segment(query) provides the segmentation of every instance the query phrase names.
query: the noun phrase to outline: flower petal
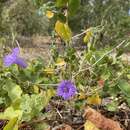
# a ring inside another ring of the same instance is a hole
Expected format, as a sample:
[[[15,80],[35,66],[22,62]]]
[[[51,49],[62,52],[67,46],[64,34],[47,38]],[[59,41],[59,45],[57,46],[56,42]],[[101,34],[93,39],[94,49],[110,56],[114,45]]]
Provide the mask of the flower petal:
[[[75,86],[71,81],[67,80],[63,80],[59,85],[57,89],[57,95],[63,97],[64,100],[67,100],[71,98],[75,95],[77,91]]]
[[[20,57],[17,57],[15,61],[13,62],[23,68],[26,68],[27,67],[27,63],[24,61],[25,60]]]
[[[9,54],[8,56],[7,54],[4,58],[4,64],[7,68],[8,67],[14,63],[17,57],[13,54]]]
[[[20,53],[20,51],[18,47],[17,47],[12,50],[12,54],[16,55],[17,57]]]

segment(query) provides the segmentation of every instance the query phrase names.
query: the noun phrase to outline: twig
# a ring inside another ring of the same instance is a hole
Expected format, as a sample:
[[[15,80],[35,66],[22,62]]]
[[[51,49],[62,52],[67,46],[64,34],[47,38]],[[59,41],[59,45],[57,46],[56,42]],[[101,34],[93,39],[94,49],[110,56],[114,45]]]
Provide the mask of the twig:
[[[125,42],[125,40],[123,41],[118,45],[117,46],[106,53],[93,64],[92,66],[94,66],[99,62],[107,55],[108,55],[114,51],[122,46]]]
[[[121,43],[114,48],[109,51],[106,53],[93,64],[92,65],[92,66],[87,68],[81,69],[75,74],[74,75],[72,79],[74,78],[82,72],[86,71],[87,70],[88,70],[93,67],[99,62],[107,55],[108,55],[114,51],[122,46],[125,42],[125,41],[124,39]]]
[[[63,117],[57,108],[55,108],[61,119],[63,118]]]
[[[83,31],[83,32],[76,35],[71,38],[73,39],[77,37],[79,37],[86,33],[90,31],[90,28],[86,29],[88,30]],[[96,28],[100,27],[100,25],[96,27]],[[94,26],[93,28],[95,28]]]
[[[20,50],[20,46],[18,40],[15,40],[18,47]]]
[[[83,31],[83,32],[72,37],[72,39],[77,38],[75,37],[80,37],[81,36],[87,32],[89,31],[87,30]]]

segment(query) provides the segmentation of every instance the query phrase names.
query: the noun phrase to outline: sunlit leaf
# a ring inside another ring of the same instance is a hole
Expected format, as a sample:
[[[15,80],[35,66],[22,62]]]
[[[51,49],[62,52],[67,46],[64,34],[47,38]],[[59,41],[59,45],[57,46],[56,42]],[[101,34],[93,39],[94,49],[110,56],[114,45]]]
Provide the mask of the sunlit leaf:
[[[0,119],[3,119],[12,120],[12,119],[17,117],[19,121],[21,119],[22,115],[22,110],[18,110],[20,109],[16,110],[11,106],[9,107],[2,113],[0,113]]]
[[[33,88],[34,89],[34,93],[38,94],[40,89],[39,88],[37,85],[34,85]]]
[[[86,43],[89,42],[91,37],[92,37],[93,34],[92,33],[90,29],[89,31],[87,31],[85,36],[83,40],[85,44]]]
[[[63,66],[67,63],[63,60],[65,59],[59,58],[58,58],[55,65],[58,66]]]
[[[99,130],[91,121],[87,120],[84,125],[84,130]]]
[[[70,41],[72,36],[72,33],[69,27],[66,23],[63,23],[59,21],[57,21],[55,25],[55,30],[60,37],[65,41]]]
[[[17,121],[19,119],[16,117],[12,119],[8,122],[8,123],[4,128],[3,130],[18,130],[18,125]]]
[[[3,89],[7,91],[9,97],[12,101],[13,102],[17,101],[16,100],[21,98],[22,90],[19,85],[18,85],[14,83],[10,80],[7,80],[5,86],[4,84]]]
[[[94,95],[93,95],[87,98],[87,102],[88,104],[99,105],[101,104],[101,99],[98,94]]]

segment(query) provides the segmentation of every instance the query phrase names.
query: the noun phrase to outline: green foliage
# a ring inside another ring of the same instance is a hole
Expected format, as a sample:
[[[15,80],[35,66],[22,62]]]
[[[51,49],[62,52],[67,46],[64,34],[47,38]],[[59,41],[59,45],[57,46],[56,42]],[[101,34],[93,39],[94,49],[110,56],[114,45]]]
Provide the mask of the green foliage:
[[[119,87],[125,96],[126,95],[128,97],[130,97],[130,85],[127,81],[123,80],[120,80],[119,83]]]
[[[80,5],[80,0],[69,0],[68,5],[68,9],[69,7],[68,12],[70,16],[71,16],[75,15]]]
[[[61,7],[66,6],[66,5],[68,1],[69,0],[56,0],[56,5],[57,7]]]
[[[40,69],[44,66],[42,65],[40,59],[38,62],[38,60],[32,65],[34,66],[30,65],[27,70],[19,70],[17,66],[15,65],[9,68],[10,69],[2,68],[3,70],[0,74],[1,78],[2,76],[0,89],[1,97],[0,95],[1,102],[0,106],[4,108],[5,105],[5,111],[0,113],[0,119],[4,119],[9,120],[8,124],[6,125],[4,129],[15,129],[17,130],[17,128],[20,122],[25,121],[29,121],[33,119],[34,117],[38,117],[40,113],[48,104],[50,100],[55,94],[55,92],[53,88],[49,88],[43,87],[43,91],[42,89],[40,89],[39,83],[45,83],[44,81],[48,82],[50,80],[49,76],[47,79],[46,75],[40,74],[43,73],[43,69]],[[23,75],[30,72],[32,75]],[[35,87],[37,87],[38,91],[36,91]],[[25,77],[27,76],[26,81],[25,83]],[[8,78],[5,77],[8,75]],[[43,78],[42,79],[42,80],[39,79]],[[28,84],[29,86],[26,85]]]
[[[0,112],[0,119],[4,119],[9,120],[8,124],[5,126],[4,130],[12,129],[17,130],[19,125],[23,122],[29,122],[35,119],[41,119],[41,117],[47,117],[46,113],[52,118],[55,113],[55,106],[53,106],[51,115],[41,110],[46,109],[51,99],[55,101],[60,99],[56,95],[55,90],[56,92],[57,84],[62,80],[72,80],[77,88],[78,92],[77,96],[73,97],[74,100],[67,102],[66,100],[67,108],[70,105],[76,109],[81,110],[83,106],[90,105],[101,105],[101,99],[110,98],[115,99],[107,104],[102,104],[104,107],[110,111],[116,111],[119,105],[122,101],[127,102],[130,106],[130,86],[129,81],[130,69],[129,65],[122,60],[121,56],[122,52],[120,49],[125,47],[129,44],[127,40],[122,42],[117,46],[111,47],[99,47],[102,42],[101,38],[101,34],[109,36],[115,42],[115,38],[117,38],[122,34],[113,35],[118,29],[122,29],[126,21],[120,22],[120,17],[125,16],[122,18],[126,17],[124,10],[128,8],[125,7],[119,17],[116,17],[119,12],[117,13],[120,9],[122,7],[120,1],[118,6],[116,2],[112,4],[110,0],[104,4],[102,0],[96,1],[86,1],[87,3],[83,9],[82,13],[88,9],[88,13],[84,14],[88,19],[85,24],[90,28],[86,30],[87,31],[79,35],[85,34],[84,40],[86,48],[80,51],[76,49],[73,45],[73,38],[70,26],[70,20],[75,13],[82,8],[79,0],[57,0],[54,2],[49,2],[38,0],[33,0],[34,3],[37,9],[40,5],[41,6],[39,10],[45,15],[48,10],[54,13],[55,32],[53,36],[54,41],[56,41],[58,36],[65,44],[61,54],[54,44],[50,47],[51,52],[49,64],[45,64],[40,58],[36,60],[31,61],[26,69],[20,69],[17,65],[13,65],[7,68],[0,64],[1,69],[0,74],[0,106],[5,110],[2,112]],[[6,34],[9,34],[11,28],[15,32],[20,33],[23,35],[27,34],[31,35],[37,32],[31,29],[36,26],[36,30],[40,28],[42,32],[41,24],[37,18],[35,12],[35,7],[28,1],[22,0],[18,0],[13,2],[9,8],[2,7],[2,26],[6,29]],[[45,124],[41,124],[31,125],[38,130],[49,127]],[[122,36],[121,38],[116,40],[117,41],[121,40]],[[121,100],[117,97],[120,95]],[[96,19],[98,15],[99,19]],[[126,30],[124,27],[124,33]],[[110,6],[105,6],[108,4]],[[112,10],[114,12],[112,15]],[[89,16],[88,14],[92,14]]]
[[[5,90],[7,92],[8,96],[11,100],[12,102],[16,102],[17,100],[21,98],[22,91],[20,87],[20,86],[17,85],[10,80],[7,80],[5,85],[3,86],[3,90]]]

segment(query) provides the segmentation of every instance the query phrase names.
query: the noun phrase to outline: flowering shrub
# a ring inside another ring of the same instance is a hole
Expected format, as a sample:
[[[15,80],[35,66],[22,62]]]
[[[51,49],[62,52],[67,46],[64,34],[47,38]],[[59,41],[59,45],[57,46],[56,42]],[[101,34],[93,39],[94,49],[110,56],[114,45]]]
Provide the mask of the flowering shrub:
[[[77,11],[80,5],[80,0],[56,0],[56,2],[50,2],[41,6],[40,10],[45,12],[50,11],[54,13],[51,18],[56,18],[55,27],[55,31],[54,38],[57,38],[57,34],[65,44],[65,48],[63,49],[62,54],[53,46],[51,48],[51,53],[52,53],[50,61],[48,65],[45,65],[43,61],[40,58],[31,62],[27,64],[20,56],[20,52],[19,48],[14,48],[10,54],[6,55],[3,59],[4,64],[1,64],[0,78],[1,82],[0,87],[0,106],[4,109],[0,114],[0,119],[6,120],[10,121],[5,126],[4,130],[18,130],[19,126],[23,127],[21,123],[30,122],[34,122],[34,123],[30,124],[37,130],[41,130],[46,129],[44,124],[39,127],[37,123],[35,126],[36,118],[39,122],[45,119],[49,119],[53,117],[56,112],[51,103],[58,101],[63,103],[73,108],[77,110],[81,109],[87,105],[98,106],[102,106],[110,111],[114,111],[118,109],[119,104],[123,101],[130,105],[130,85],[128,81],[130,77],[128,64],[122,61],[120,48],[123,48],[126,42],[127,41],[123,41],[113,48],[97,48],[98,39],[100,32],[104,31],[104,26],[92,27],[79,34],[75,36],[72,36],[72,32],[69,26],[68,22],[68,18],[73,16]],[[78,51],[73,44],[73,39],[82,35],[85,35],[83,40],[86,47],[82,50]],[[103,105],[103,99],[105,100],[107,98],[112,98],[113,100]],[[120,95],[121,100],[117,97]],[[49,107],[51,105],[50,109],[46,111]]]

